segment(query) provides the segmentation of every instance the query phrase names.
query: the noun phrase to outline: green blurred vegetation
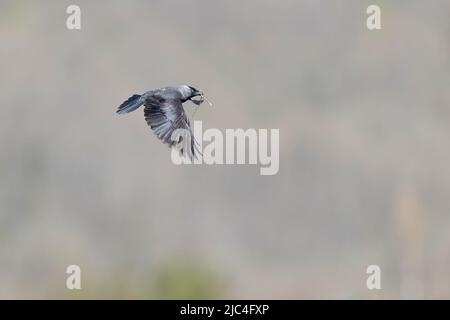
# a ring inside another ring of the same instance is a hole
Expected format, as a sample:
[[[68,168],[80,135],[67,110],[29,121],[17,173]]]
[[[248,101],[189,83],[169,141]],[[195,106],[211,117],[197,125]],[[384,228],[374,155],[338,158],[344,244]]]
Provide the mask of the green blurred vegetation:
[[[158,268],[155,275],[154,284],[150,296],[155,299],[218,299],[225,298],[226,294],[226,287],[224,279],[205,264],[201,263],[197,260],[188,259],[184,259],[170,262]]]
[[[107,274],[102,277],[93,277],[86,272],[82,273],[82,290],[66,290],[65,288],[60,292],[56,292],[49,297],[63,297],[69,299],[222,299],[226,298],[228,290],[224,276],[211,267],[201,259],[189,258],[180,258],[176,258],[167,260],[153,268],[149,268],[150,271],[142,274],[126,268],[116,270]],[[137,283],[134,279],[139,279]]]

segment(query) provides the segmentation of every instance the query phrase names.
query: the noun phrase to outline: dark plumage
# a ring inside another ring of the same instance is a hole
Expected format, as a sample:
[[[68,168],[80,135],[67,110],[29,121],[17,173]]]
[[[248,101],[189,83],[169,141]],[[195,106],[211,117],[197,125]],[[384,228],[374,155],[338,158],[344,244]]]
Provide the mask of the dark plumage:
[[[182,136],[178,141],[171,141],[172,133],[177,129],[184,129],[190,140],[190,148],[185,151],[182,143],[179,151],[183,154],[187,152],[191,159],[198,151],[196,144],[190,125],[189,121],[184,111],[182,104],[188,100],[190,100],[198,105],[206,99],[202,92],[190,86],[184,85],[179,86],[170,86],[149,91],[141,95],[135,94],[122,103],[117,110],[118,114],[128,113],[133,111],[144,105],[144,110],[145,120],[159,139],[170,147],[177,145],[183,142]],[[200,95],[199,101],[191,99]]]

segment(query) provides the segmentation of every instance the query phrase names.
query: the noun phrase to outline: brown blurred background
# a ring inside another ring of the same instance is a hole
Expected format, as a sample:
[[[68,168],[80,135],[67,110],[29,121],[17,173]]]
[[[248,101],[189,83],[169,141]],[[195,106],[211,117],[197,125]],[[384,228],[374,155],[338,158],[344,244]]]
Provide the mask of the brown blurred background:
[[[316,0],[287,1],[0,1],[0,298],[285,298],[290,299],[313,298],[450,298],[450,169],[450,89],[450,26],[448,1]],[[203,120],[204,128],[280,128],[280,170],[277,176],[260,176],[256,165],[174,166],[169,151],[149,130],[140,111],[119,118],[114,109],[130,95],[165,85],[184,83],[203,89],[215,104],[214,108],[202,107],[195,118]],[[376,3],[382,8],[382,31],[369,31],[366,27],[366,7]],[[82,290],[67,291],[65,269],[73,263],[82,268]],[[382,269],[382,290],[369,291],[366,287],[366,268],[375,263]],[[81,6],[81,31],[66,29],[66,7],[72,3]]]

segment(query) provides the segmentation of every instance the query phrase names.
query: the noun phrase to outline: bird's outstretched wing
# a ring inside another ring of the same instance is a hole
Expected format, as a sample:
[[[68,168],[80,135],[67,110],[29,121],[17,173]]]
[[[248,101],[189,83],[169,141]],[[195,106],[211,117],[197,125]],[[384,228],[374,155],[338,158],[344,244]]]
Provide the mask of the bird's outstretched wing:
[[[181,153],[183,156],[186,152],[190,158],[193,159],[199,151],[191,129],[189,121],[184,111],[181,100],[177,97],[170,97],[154,94],[153,95],[146,97],[145,104],[144,113],[147,124],[149,125],[155,134],[163,143],[167,144],[171,147],[175,146],[179,147]],[[177,141],[172,141],[172,133],[178,129],[184,129],[184,136],[179,136]],[[190,140],[190,145],[186,148],[184,143],[189,143]]]

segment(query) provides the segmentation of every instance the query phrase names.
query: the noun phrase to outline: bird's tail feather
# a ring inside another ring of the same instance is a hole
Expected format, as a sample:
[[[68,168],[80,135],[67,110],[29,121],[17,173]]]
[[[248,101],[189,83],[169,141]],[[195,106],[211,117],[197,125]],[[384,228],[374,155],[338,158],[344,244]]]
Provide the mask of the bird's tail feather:
[[[120,105],[116,112],[119,114],[128,113],[133,111],[140,107],[144,102],[142,98],[141,100],[141,95],[135,94],[134,94],[124,102]]]

